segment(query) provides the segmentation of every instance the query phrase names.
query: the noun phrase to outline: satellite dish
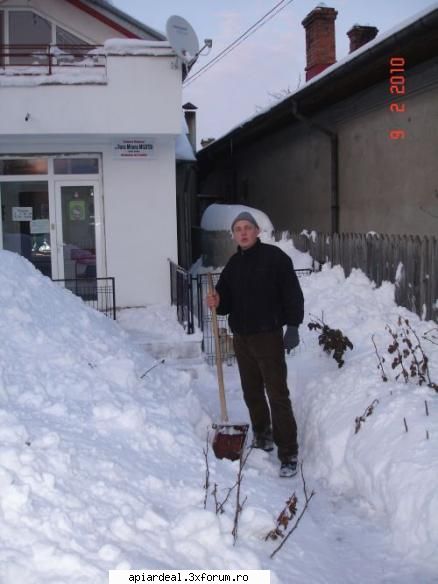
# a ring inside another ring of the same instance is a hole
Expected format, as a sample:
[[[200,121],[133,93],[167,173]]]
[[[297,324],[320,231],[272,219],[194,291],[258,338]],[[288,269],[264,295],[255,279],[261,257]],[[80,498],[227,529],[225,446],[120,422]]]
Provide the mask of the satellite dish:
[[[174,14],[167,20],[166,27],[166,33],[170,44],[175,51],[177,55],[181,57],[186,64],[189,64],[197,58],[199,51],[199,44],[197,36],[191,25],[183,18]]]

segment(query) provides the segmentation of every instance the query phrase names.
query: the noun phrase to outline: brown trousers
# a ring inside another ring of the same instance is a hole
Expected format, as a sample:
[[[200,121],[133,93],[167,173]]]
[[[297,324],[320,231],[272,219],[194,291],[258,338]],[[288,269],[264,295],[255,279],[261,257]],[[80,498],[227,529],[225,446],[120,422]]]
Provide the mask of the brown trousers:
[[[287,368],[284,353],[283,335],[281,329],[277,331],[247,335],[234,334],[234,347],[240,375],[244,399],[249,411],[252,427],[254,434],[262,434],[270,431],[272,426],[274,442],[277,446],[279,460],[284,461],[298,454],[297,429],[287,386]]]

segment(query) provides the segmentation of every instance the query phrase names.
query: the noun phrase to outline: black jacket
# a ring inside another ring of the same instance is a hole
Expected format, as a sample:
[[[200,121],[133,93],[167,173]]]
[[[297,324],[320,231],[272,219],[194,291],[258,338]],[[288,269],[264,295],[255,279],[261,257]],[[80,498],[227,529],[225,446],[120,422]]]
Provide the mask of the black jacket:
[[[257,240],[256,244],[247,250],[243,250],[239,247],[237,252],[230,259],[222,272],[216,288],[220,296],[220,303],[217,309],[218,314],[229,314],[229,324],[232,331],[239,334],[252,334],[277,330],[286,324],[297,326],[304,320],[304,300],[301,288],[290,258],[279,248],[272,245],[264,244]]]

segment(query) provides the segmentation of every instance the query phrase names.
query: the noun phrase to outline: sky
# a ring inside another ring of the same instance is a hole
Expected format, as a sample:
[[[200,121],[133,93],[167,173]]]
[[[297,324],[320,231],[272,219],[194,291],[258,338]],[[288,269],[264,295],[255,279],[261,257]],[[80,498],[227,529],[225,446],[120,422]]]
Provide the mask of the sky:
[[[318,0],[293,0],[282,11],[203,75],[184,89],[182,103],[190,102],[197,106],[197,139],[212,137],[218,138],[234,127],[275,102],[287,92],[302,86],[305,80],[305,33],[301,23],[305,16],[318,5]],[[144,0],[112,0],[116,6],[155,29],[164,32],[167,18],[175,13],[188,20],[196,32],[202,47],[204,39],[211,38],[213,43],[211,53],[201,56],[190,73],[194,73],[251,26],[277,4],[278,0],[222,0],[218,1],[180,0],[162,0],[155,2]],[[338,13],[336,24],[336,50],[338,59],[345,57],[349,50],[349,40],[346,33],[356,24],[376,26],[381,34],[408,18],[433,4],[432,0],[326,0],[325,4],[336,9]]]

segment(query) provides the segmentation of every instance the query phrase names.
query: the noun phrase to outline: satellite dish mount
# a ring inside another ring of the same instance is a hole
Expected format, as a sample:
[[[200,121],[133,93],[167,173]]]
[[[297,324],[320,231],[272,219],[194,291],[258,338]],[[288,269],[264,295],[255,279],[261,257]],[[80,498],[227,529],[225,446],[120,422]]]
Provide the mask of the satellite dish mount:
[[[185,66],[186,72],[188,72],[194,64],[202,50],[207,47],[212,48],[212,39],[205,39],[203,48],[199,49],[199,42],[196,34],[190,23],[180,16],[174,15],[167,20],[166,27],[166,33],[170,44],[177,54],[182,60]]]

